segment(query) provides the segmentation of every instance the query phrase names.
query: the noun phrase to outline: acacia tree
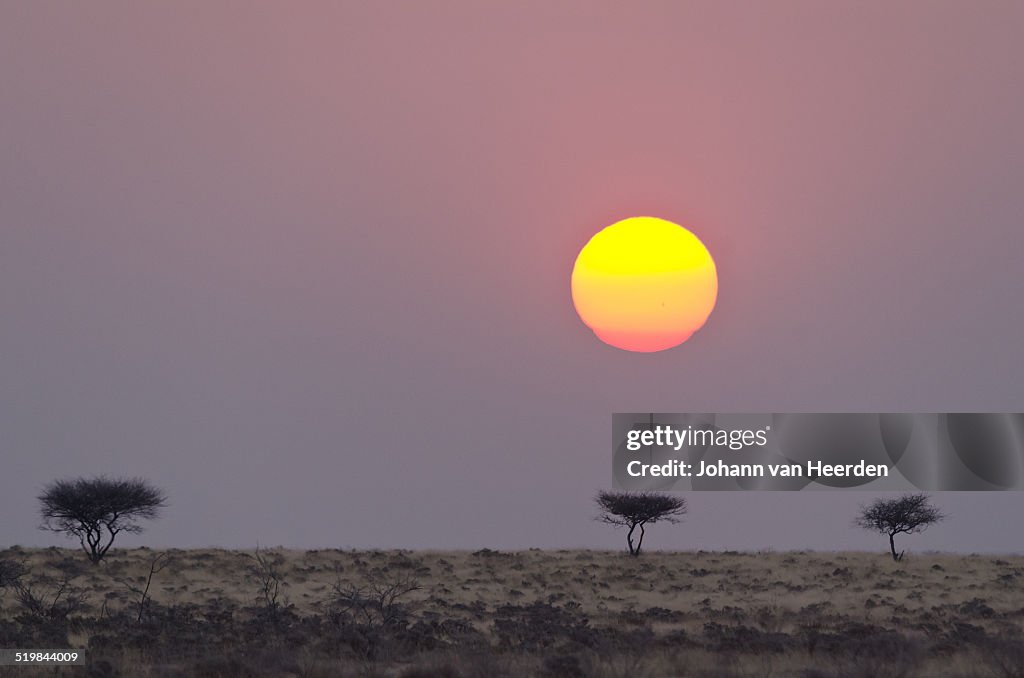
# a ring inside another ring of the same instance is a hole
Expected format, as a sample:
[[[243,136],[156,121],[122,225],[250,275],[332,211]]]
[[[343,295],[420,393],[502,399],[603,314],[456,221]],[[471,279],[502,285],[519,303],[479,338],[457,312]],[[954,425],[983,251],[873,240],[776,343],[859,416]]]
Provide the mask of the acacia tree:
[[[901,533],[910,534],[920,532],[935,523],[942,521],[946,516],[932,505],[927,495],[920,493],[907,495],[894,499],[877,499],[870,504],[861,508],[861,513],[855,520],[856,525],[863,528],[888,535],[891,554],[894,561],[902,560],[905,550],[897,553],[894,542],[895,535]]]
[[[160,509],[166,506],[166,497],[162,491],[141,479],[114,479],[101,477],[58,480],[48,485],[38,497],[43,524],[41,528],[70,535],[78,539],[91,562],[95,564],[101,561],[120,532],[139,533],[143,530],[138,521],[144,519],[151,520],[158,517]]]
[[[680,521],[680,517],[688,511],[685,499],[669,495],[651,492],[618,492],[602,491],[594,498],[601,512],[598,518],[601,522],[628,529],[627,542],[630,554],[637,557],[640,553],[646,525],[661,521],[676,523]],[[639,537],[634,545],[633,539],[636,528],[639,528]]]

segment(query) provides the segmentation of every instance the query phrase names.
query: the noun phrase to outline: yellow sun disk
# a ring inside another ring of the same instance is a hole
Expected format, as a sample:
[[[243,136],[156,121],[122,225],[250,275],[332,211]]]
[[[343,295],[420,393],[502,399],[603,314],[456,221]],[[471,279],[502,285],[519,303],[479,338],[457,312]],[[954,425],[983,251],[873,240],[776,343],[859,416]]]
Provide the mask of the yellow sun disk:
[[[682,343],[703,325],[714,306],[717,296],[717,272],[711,256],[698,238],[684,228],[667,221],[650,217],[639,217],[618,222],[597,233],[579,254],[572,275],[572,298],[578,314],[602,341],[626,350],[648,352],[663,350]]]

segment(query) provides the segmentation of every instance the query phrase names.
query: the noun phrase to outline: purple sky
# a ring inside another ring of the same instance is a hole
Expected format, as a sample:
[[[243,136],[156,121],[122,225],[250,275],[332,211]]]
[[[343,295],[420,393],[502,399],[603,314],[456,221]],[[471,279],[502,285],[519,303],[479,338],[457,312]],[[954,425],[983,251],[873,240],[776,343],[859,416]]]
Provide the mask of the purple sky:
[[[35,494],[54,477],[99,473],[142,475],[167,489],[172,505],[136,544],[480,548],[622,546],[623,535],[593,521],[592,493],[610,485],[610,414],[615,411],[1018,411],[1022,410],[1024,162],[1024,6],[1012,3],[773,3],[772,10],[747,3],[462,3],[4,3],[0,20],[0,544],[72,544],[36,529]],[[629,354],[600,344],[574,314],[568,292],[572,260],[591,234],[615,220],[640,213],[685,223],[709,246],[721,276],[718,306],[705,328],[680,348],[653,355]],[[651,548],[885,548],[884,540],[848,527],[862,493],[693,494],[686,524],[652,529]],[[1024,494],[944,494],[936,499],[954,518],[907,543],[909,549],[1019,550]]]

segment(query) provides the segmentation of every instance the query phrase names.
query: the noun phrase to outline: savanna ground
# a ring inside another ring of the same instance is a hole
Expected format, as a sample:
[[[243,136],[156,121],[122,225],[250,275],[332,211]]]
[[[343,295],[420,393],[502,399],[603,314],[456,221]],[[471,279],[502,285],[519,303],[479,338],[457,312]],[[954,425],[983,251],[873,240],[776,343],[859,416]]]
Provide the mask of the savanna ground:
[[[634,559],[625,553],[584,551],[452,552],[273,550],[250,552],[216,550],[112,550],[102,564],[92,567],[81,552],[68,549],[14,549],[0,550],[0,563],[21,564],[0,591],[0,647],[87,648],[89,667],[6,669],[8,675],[149,676],[399,676],[403,678],[534,676],[795,676],[810,678],[929,676],[1024,677],[1024,556],[912,554],[897,564],[884,553],[825,553],[651,552]],[[147,601],[142,600],[152,560],[165,552],[167,567],[153,573]]]

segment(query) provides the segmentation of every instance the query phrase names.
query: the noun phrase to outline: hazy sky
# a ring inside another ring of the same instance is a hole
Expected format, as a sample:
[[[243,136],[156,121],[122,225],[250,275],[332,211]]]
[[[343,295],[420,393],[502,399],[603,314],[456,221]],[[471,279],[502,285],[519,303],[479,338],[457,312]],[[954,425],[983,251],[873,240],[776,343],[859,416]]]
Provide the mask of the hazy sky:
[[[35,494],[55,477],[100,473],[142,475],[168,490],[172,505],[144,536],[122,544],[477,548],[622,547],[623,535],[593,521],[592,494],[611,485],[610,414],[615,411],[1019,411],[1024,408],[1022,256],[1024,252],[1024,5],[1017,3],[679,3],[465,2],[356,3],[2,3],[0,29],[0,544],[73,544],[37,529]],[[578,249],[602,226],[637,213],[683,222],[700,236],[718,261],[719,303],[705,328],[677,350],[633,355],[601,344],[574,315],[568,279]],[[687,523],[650,531],[651,548],[888,548],[883,539],[849,527],[862,493],[693,494]],[[1021,550],[1024,494],[937,496],[952,520],[905,543],[913,549]]]

